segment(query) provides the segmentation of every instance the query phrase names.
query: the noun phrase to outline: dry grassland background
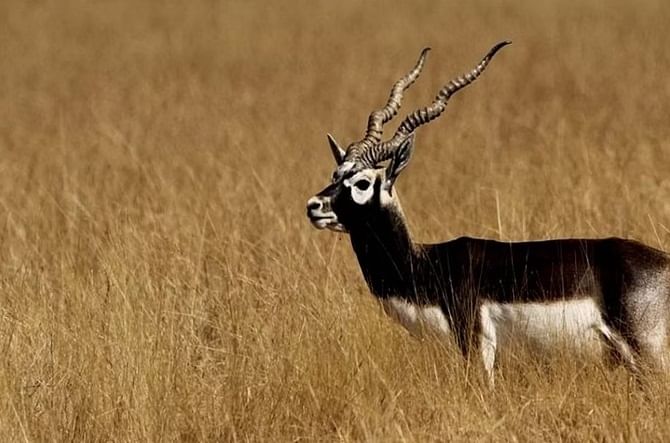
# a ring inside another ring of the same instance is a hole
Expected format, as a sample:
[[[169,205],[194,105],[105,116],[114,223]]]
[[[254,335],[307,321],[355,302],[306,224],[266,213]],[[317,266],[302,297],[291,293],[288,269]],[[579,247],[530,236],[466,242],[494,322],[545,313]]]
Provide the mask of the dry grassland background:
[[[442,83],[472,67],[495,41],[513,39],[478,82],[454,98],[442,118],[419,130],[414,158],[397,185],[416,240],[439,241],[462,235],[518,240],[575,236],[625,236],[670,249],[670,4],[665,1],[505,1],[321,2],[33,1],[5,0],[0,7],[0,441],[269,441],[656,440],[670,440],[670,386],[658,379],[646,394],[632,387],[625,372],[592,362],[530,358],[522,352],[507,355],[494,392],[486,390],[478,365],[465,365],[450,343],[413,339],[383,314],[365,286],[347,237],[313,229],[305,216],[305,200],[325,185],[334,166],[324,136],[330,130],[343,144],[361,136],[370,109],[384,102],[392,83],[414,63],[422,46],[434,47],[423,75],[408,93],[402,112],[427,104]]]

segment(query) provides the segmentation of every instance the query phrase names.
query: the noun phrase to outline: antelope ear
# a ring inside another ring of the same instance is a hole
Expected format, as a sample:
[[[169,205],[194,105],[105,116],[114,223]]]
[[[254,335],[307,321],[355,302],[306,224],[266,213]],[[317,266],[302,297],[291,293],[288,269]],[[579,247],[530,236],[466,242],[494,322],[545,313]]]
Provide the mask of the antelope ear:
[[[396,179],[400,173],[408,164],[414,145],[414,134],[412,134],[406,138],[395,151],[389,165],[386,170],[386,188],[390,191]]]
[[[341,148],[340,147],[331,134],[328,133],[327,136],[330,148],[333,155],[337,164],[340,165],[343,161],[346,154],[346,151]]]

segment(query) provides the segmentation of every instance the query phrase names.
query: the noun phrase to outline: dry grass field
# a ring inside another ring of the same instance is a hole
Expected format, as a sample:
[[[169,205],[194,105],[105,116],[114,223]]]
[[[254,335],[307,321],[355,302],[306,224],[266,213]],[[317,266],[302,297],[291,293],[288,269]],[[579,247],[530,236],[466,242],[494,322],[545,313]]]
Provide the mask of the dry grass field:
[[[486,388],[479,365],[464,363],[451,344],[412,338],[386,317],[367,289],[346,236],[312,229],[305,215],[305,200],[325,185],[334,166],[324,135],[330,131],[343,143],[361,136],[369,111],[385,101],[392,82],[412,65],[423,45],[434,48],[422,78],[409,90],[401,114],[428,103],[442,84],[472,67],[495,41],[513,39],[478,82],[454,98],[442,118],[419,130],[414,158],[397,185],[416,240],[439,241],[462,235],[520,240],[572,236],[625,236],[670,250],[670,3],[663,0],[511,1],[314,2],[199,1],[4,1],[0,10],[0,441],[668,441],[670,437],[670,381],[650,379],[650,389],[638,390],[624,371],[592,361],[572,361],[569,354],[539,358],[521,350],[507,355],[493,393]]]

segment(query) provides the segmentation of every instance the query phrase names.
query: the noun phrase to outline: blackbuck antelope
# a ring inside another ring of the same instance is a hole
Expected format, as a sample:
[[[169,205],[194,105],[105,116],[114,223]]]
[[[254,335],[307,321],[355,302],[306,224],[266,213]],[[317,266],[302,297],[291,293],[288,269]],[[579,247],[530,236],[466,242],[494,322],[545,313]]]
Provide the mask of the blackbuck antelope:
[[[441,115],[451,97],[479,77],[497,52],[510,42],[501,42],[493,47],[471,72],[448,82],[429,106],[409,114],[390,139],[382,142],[382,126],[397,114],[404,92],[418,77],[425,63],[428,49],[424,49],[413,69],[394,84],[386,106],[370,113],[364,138],[342,149],[329,134],[328,140],[337,164],[330,184],[307,202],[307,214],[314,227],[348,233],[364,277],[372,293],[382,302],[385,311],[414,334],[429,329],[453,337],[466,359],[478,348],[489,382],[493,384],[493,374],[498,348],[511,335],[550,344],[551,335],[567,343],[594,342],[607,355],[614,357],[637,375],[645,368],[665,369],[670,308],[670,257],[666,253],[635,241],[618,238],[588,239],[561,239],[525,242],[507,242],[465,237],[437,244],[420,244],[412,240],[393,184],[407,165],[413,150],[415,129]]]

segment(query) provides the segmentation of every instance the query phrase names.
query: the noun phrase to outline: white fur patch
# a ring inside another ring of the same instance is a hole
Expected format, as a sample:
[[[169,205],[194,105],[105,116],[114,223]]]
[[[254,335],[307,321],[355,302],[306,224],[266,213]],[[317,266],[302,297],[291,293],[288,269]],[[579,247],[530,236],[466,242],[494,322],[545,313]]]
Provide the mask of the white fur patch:
[[[382,302],[385,313],[397,321],[414,336],[421,337],[428,331],[436,332],[441,335],[446,336],[450,335],[450,330],[448,322],[439,306],[421,306],[413,304],[396,297],[390,297]]]
[[[490,387],[494,385],[494,371],[496,356],[500,347],[506,347],[513,342],[527,345],[531,349],[546,353],[558,345],[567,347],[580,352],[597,353],[603,350],[601,335],[607,337],[624,354],[624,358],[631,359],[630,355],[626,355],[625,345],[619,342],[603,321],[601,311],[594,298],[585,298],[545,303],[507,303],[485,302],[480,309],[480,349],[482,361]]]
[[[585,298],[547,303],[507,303],[485,302],[480,307],[480,349],[482,361],[490,386],[494,385],[494,370],[497,354],[499,349],[515,342],[529,345],[531,349],[547,352],[558,345],[565,346],[581,352],[592,353],[602,353],[604,335],[617,349],[632,368],[635,364],[629,349],[605,324],[598,303],[592,298]],[[392,297],[383,301],[384,311],[398,322],[414,336],[422,337],[428,330],[444,337],[449,337],[452,333],[448,321],[439,306],[422,306],[410,303],[398,297]]]
[[[380,200],[381,206],[386,207],[390,206],[394,204],[397,204],[397,200],[395,199],[394,198],[390,192],[390,188],[385,184],[384,183],[381,187],[380,192]]]
[[[599,331],[606,327],[603,321],[600,309],[595,300],[590,298],[546,303],[512,303],[508,304],[489,302],[484,303],[481,308],[482,332],[483,338],[495,347],[511,340],[518,340],[543,350],[547,350],[558,343],[582,348],[589,348],[599,344]]]
[[[374,184],[375,178],[374,173],[370,173],[369,170],[364,170],[343,181],[344,186],[350,189],[351,195],[354,202],[360,205],[364,205],[371,200],[374,194]],[[366,181],[368,185],[366,189],[360,189],[355,185],[362,180]]]

